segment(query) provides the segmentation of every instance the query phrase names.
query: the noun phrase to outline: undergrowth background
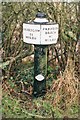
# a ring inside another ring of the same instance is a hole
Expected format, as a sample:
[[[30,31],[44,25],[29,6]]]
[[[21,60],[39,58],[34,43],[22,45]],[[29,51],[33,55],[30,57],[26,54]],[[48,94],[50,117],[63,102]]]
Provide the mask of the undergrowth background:
[[[51,3],[45,2],[38,3],[38,2],[29,2],[24,3],[10,2],[2,2],[1,4],[0,2],[0,7],[2,15],[2,21],[0,29],[1,31],[2,42],[0,42],[0,52],[1,58],[0,69],[2,72],[1,80],[2,84],[2,117],[5,118],[63,118],[75,118],[79,119],[79,89],[80,67],[79,61],[80,57],[80,23],[80,2],[70,3],[63,2],[61,3],[56,2]],[[40,10],[47,14],[47,18],[58,23],[59,23],[59,35],[58,42],[56,45],[52,45],[48,46],[48,63],[47,78],[46,83],[47,91],[46,95],[38,98],[33,98],[32,94],[33,88],[33,84],[34,78],[33,80],[34,70],[34,46],[23,43],[22,30],[22,26],[24,21],[34,20],[36,13]]]

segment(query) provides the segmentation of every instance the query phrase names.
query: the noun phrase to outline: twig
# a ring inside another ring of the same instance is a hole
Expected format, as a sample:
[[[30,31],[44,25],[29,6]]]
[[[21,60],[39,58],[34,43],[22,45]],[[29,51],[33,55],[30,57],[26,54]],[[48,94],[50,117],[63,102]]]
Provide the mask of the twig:
[[[21,57],[25,57],[27,55],[26,51],[25,53],[22,52],[15,57],[13,57],[9,62],[8,60],[9,65],[8,74],[7,73],[7,78],[9,78],[9,73],[13,63],[15,61]],[[33,52],[29,53],[32,54],[33,54]],[[8,64],[7,63],[7,65],[8,65]]]

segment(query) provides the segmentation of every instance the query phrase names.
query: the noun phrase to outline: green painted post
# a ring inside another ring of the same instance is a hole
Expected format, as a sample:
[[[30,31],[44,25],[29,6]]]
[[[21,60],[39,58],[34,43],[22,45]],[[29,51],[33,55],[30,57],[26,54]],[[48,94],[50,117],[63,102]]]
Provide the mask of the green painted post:
[[[34,96],[37,96],[35,97],[43,95],[46,93],[46,82],[47,68],[47,46],[43,45],[35,45],[34,48],[34,83],[33,90]]]
[[[47,68],[47,45],[34,45],[34,79],[33,90],[33,94],[36,98],[37,97],[44,95],[46,92],[46,82]],[[41,18],[45,18],[45,14],[43,13],[38,13],[36,16],[36,17]],[[45,21],[41,23],[39,21],[38,23],[36,22],[34,23],[39,24],[44,24],[48,23],[48,21],[47,19],[45,23]]]

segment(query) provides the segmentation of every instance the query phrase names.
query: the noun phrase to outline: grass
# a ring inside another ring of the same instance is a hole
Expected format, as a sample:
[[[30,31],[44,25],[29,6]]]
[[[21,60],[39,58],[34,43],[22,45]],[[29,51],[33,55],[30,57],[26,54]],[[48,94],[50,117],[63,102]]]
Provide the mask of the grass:
[[[25,93],[21,93],[21,84],[19,83],[17,86],[17,82],[19,82],[22,80],[26,85],[28,91],[29,84],[32,83],[33,83],[33,67],[29,68],[29,71],[26,67],[22,66],[19,68],[18,66],[18,71],[16,68],[16,73],[15,80],[13,76],[11,76],[9,80],[5,81],[7,82],[7,84],[3,82],[4,84],[3,86],[7,85],[3,89],[2,106],[2,116],[6,118],[6,117],[9,118],[46,118],[50,117],[59,118],[64,118],[64,116],[68,116],[70,118],[78,118],[79,111],[79,107],[78,103],[74,102],[64,109],[61,108],[60,104],[56,105],[53,104],[54,99],[56,95],[56,89],[52,90],[53,85],[54,87],[55,80],[57,84],[57,80],[56,80],[53,75],[50,80],[50,74],[48,74],[49,80],[47,77],[47,91],[46,95],[41,97],[35,98],[34,98],[30,96]],[[48,71],[50,72],[53,70],[49,67]],[[61,101],[61,106],[63,103],[63,101]],[[12,91],[9,90],[13,89],[12,90]],[[6,88],[7,86],[7,90]],[[59,94],[59,91],[58,92]]]
[[[6,118],[32,118],[33,116],[41,118],[44,117],[42,118],[46,117],[44,118],[52,117],[52,113],[53,114],[55,118],[63,118],[64,116],[64,111],[59,109],[60,108],[54,107],[53,107],[49,101],[43,100],[43,98],[33,99],[29,104],[29,101],[23,101],[24,103],[22,104],[24,104],[22,107],[21,101],[11,97],[11,96],[6,94],[6,95],[3,96],[2,103],[2,116]],[[67,111],[66,109],[66,113],[65,111],[66,115],[67,115],[72,118],[77,118],[78,116],[78,111],[79,113],[78,109],[78,105],[74,104],[76,105],[71,106]],[[32,104],[32,106],[28,106],[31,104]],[[29,105],[26,107],[24,106]]]

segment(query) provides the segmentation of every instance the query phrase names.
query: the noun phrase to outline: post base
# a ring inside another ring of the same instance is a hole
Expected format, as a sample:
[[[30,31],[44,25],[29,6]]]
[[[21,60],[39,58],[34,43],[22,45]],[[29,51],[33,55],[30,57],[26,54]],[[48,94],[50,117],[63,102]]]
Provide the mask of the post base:
[[[46,90],[43,90],[39,92],[33,91],[33,97],[37,97],[35,98],[43,96],[46,94]]]

